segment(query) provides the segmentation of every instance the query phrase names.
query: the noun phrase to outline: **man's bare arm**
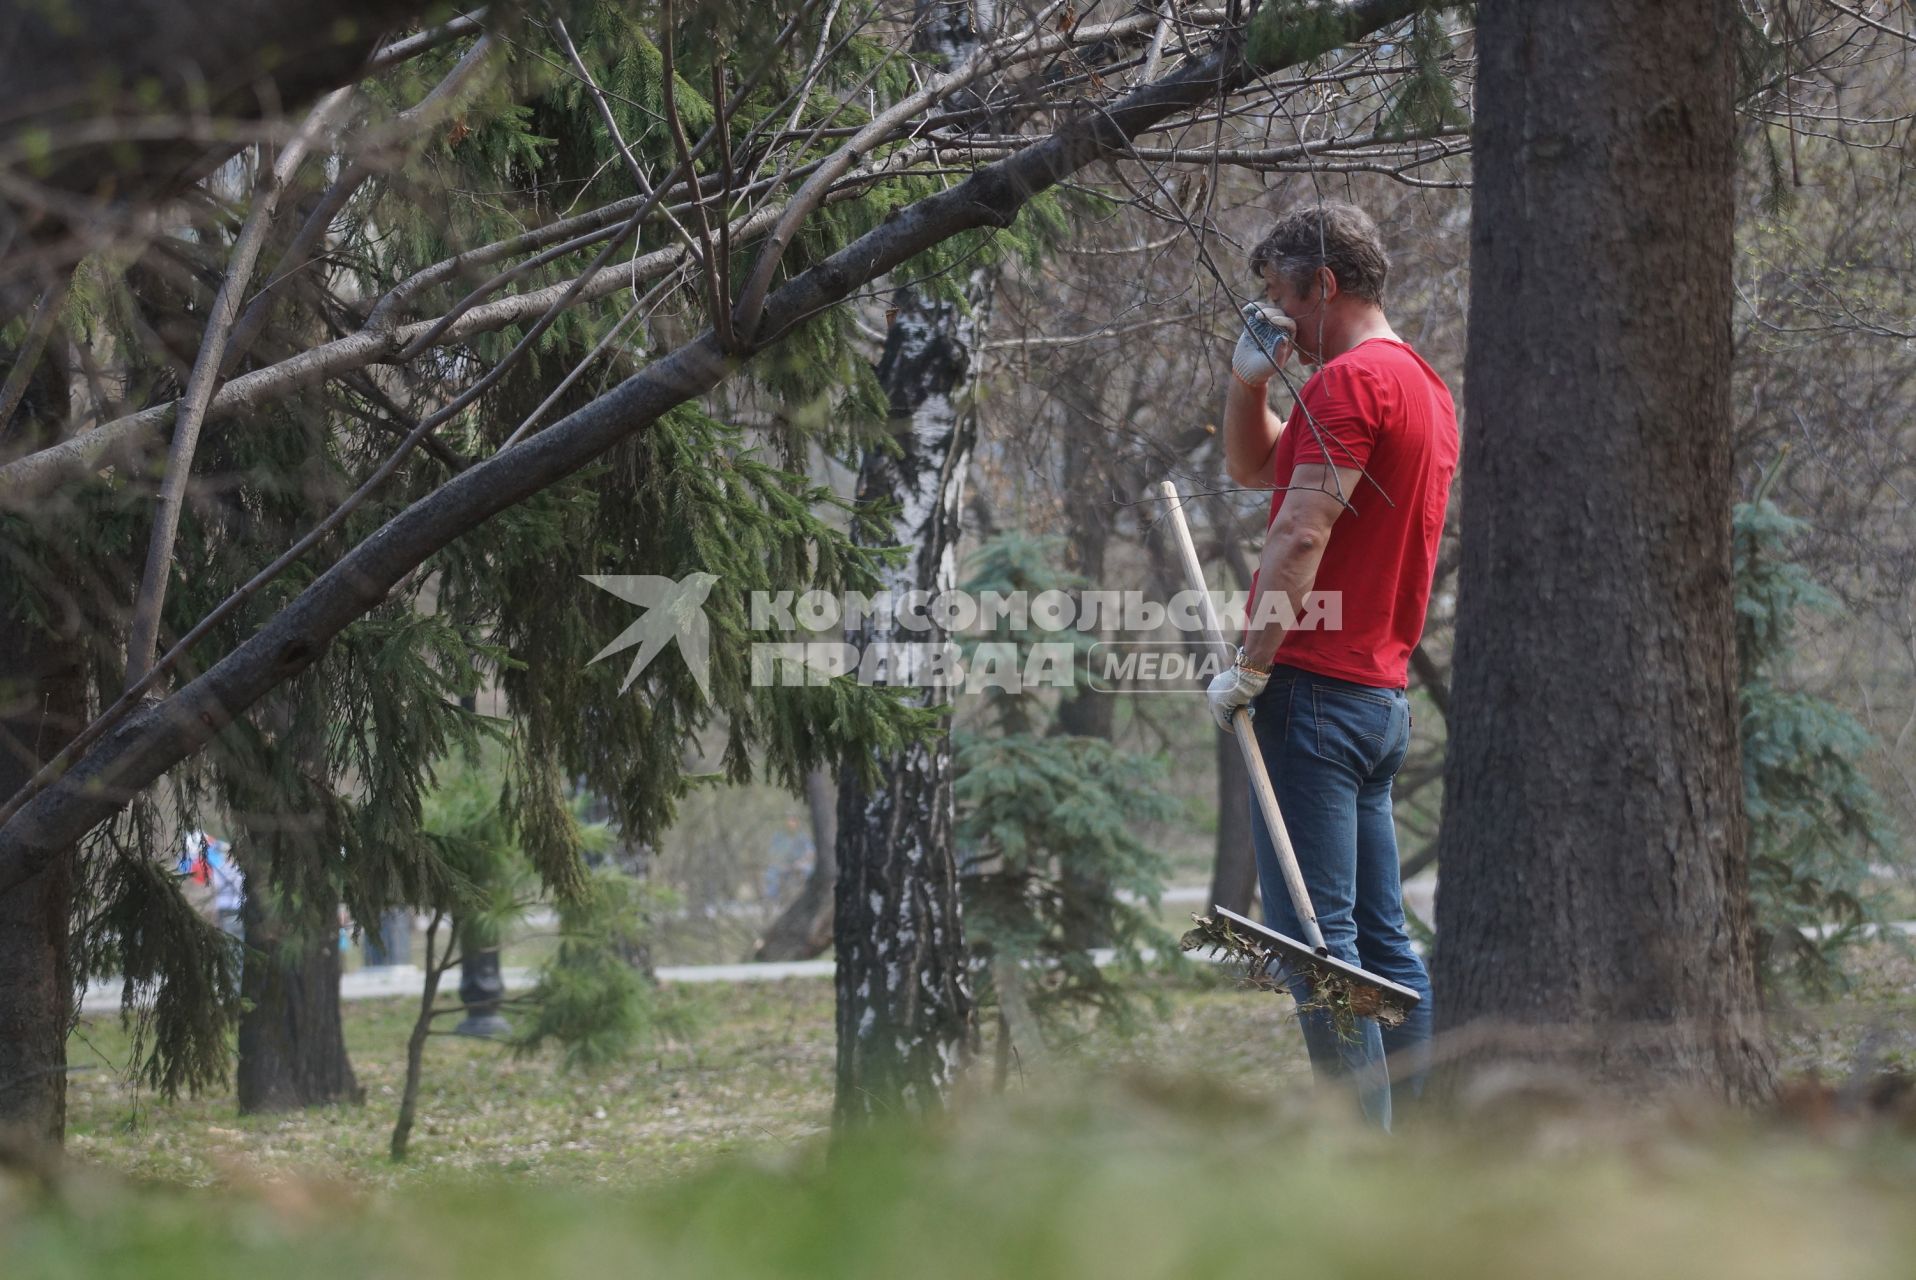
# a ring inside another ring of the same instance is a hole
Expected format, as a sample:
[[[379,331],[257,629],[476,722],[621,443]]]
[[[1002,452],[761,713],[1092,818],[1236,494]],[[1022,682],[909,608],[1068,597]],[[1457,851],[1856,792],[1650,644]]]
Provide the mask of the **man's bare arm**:
[[[1297,466],[1290,477],[1287,495],[1278,515],[1268,531],[1260,563],[1257,595],[1250,601],[1250,617],[1255,625],[1260,615],[1260,602],[1272,592],[1282,592],[1290,599],[1289,617],[1303,617],[1304,596],[1311,590],[1333,527],[1346,508],[1344,496],[1354,493],[1361,471],[1314,464]],[[1244,661],[1257,669],[1269,667],[1282,641],[1281,610],[1276,619],[1248,628],[1243,639]]]
[[[1229,381],[1224,418],[1224,447],[1227,472],[1234,483],[1245,487],[1269,489],[1274,487],[1271,466],[1272,455],[1285,424],[1269,407],[1267,385],[1253,386],[1234,376]]]

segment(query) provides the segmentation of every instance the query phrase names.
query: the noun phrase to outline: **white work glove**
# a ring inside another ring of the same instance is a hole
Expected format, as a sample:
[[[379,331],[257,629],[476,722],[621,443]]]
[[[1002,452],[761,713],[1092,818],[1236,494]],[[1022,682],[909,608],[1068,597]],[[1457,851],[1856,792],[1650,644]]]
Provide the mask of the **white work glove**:
[[[1271,673],[1254,671],[1242,665],[1243,651],[1240,647],[1238,651],[1238,663],[1219,673],[1208,686],[1207,695],[1211,712],[1220,729],[1228,733],[1233,731],[1232,721],[1236,708],[1247,706],[1266,689]]]
[[[1244,304],[1242,311],[1246,329],[1238,340],[1232,359],[1233,372],[1242,381],[1253,387],[1261,387],[1276,374],[1278,366],[1287,356],[1295,325],[1276,305],[1268,302]]]

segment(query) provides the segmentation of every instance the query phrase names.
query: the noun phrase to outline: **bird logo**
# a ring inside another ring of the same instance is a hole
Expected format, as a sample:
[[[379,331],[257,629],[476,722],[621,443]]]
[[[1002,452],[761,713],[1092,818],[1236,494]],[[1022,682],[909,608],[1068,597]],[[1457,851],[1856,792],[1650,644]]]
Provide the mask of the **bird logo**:
[[[618,691],[623,694],[669,641],[676,639],[683,658],[703,697],[710,700],[709,677],[710,627],[702,607],[718,576],[704,572],[695,572],[677,580],[657,575],[582,575],[585,580],[647,611],[588,662],[588,666],[634,645],[640,646]]]

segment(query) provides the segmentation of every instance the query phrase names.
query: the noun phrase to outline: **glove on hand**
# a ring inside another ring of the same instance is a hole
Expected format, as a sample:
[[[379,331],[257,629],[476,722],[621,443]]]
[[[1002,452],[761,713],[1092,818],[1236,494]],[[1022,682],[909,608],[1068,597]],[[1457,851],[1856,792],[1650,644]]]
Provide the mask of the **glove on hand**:
[[[1268,685],[1270,673],[1252,671],[1240,665],[1233,665],[1218,674],[1209,685],[1207,695],[1213,718],[1223,732],[1232,732],[1232,719],[1236,709],[1250,704]]]
[[[1295,324],[1274,303],[1246,303],[1242,310],[1246,330],[1238,341],[1232,359],[1233,372],[1241,380],[1254,387],[1261,387],[1276,373],[1279,362],[1286,358],[1288,346],[1295,331]]]

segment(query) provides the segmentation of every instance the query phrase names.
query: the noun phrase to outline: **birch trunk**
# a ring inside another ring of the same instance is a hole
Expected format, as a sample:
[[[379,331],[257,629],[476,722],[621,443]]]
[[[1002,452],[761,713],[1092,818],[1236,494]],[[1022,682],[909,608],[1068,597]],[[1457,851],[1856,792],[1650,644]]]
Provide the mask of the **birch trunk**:
[[[868,788],[858,767],[847,767],[840,780],[834,934],[837,960],[837,1122],[849,1126],[894,1113],[923,1115],[939,1109],[978,1041],[961,915],[953,835],[952,750],[947,731],[878,762],[881,782]],[[974,419],[955,402],[969,372],[977,336],[972,318],[954,303],[930,301],[912,289],[900,289],[879,374],[890,398],[896,454],[874,449],[863,458],[858,488],[861,501],[895,500],[898,515],[876,544],[910,546],[913,553],[884,583],[895,599],[914,589],[937,594],[954,588],[964,480],[974,444]],[[890,672],[893,684],[927,676],[924,648],[948,641],[942,630],[894,633],[887,619],[869,619],[847,639],[860,649],[896,638],[905,657]],[[947,701],[949,690],[923,685],[910,695],[923,706]],[[974,275],[970,294],[982,298],[983,281]]]

